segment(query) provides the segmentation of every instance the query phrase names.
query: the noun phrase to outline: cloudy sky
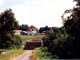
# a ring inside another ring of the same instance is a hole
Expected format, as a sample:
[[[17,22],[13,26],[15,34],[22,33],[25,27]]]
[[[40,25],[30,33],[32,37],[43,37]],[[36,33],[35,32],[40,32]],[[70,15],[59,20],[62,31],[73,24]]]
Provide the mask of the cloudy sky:
[[[74,1],[72,0],[0,0],[0,12],[1,12],[9,8],[11,8],[14,13],[16,18],[19,22],[19,24],[28,24],[29,26],[32,25],[36,26],[37,28],[46,26],[46,25],[51,27],[54,26],[58,27],[62,26],[62,23],[61,16],[64,12],[66,9],[70,9],[74,7],[72,6],[75,6],[75,3],[71,1]]]

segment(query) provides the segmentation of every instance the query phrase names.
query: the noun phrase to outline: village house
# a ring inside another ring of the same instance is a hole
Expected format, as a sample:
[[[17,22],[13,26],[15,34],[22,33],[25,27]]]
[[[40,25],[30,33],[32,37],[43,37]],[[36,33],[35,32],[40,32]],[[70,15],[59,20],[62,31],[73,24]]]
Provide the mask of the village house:
[[[51,28],[45,32],[45,34],[54,33],[54,30]]]
[[[26,35],[37,35],[37,33],[38,29],[36,28],[30,28],[30,27],[26,30],[28,31],[24,31],[28,34]]]
[[[19,34],[24,35],[37,35],[38,31],[38,29],[36,28],[31,28],[29,27],[26,31],[18,30],[13,30],[16,36],[17,35],[21,35]]]
[[[22,31],[23,30],[13,30],[15,35],[20,35]]]

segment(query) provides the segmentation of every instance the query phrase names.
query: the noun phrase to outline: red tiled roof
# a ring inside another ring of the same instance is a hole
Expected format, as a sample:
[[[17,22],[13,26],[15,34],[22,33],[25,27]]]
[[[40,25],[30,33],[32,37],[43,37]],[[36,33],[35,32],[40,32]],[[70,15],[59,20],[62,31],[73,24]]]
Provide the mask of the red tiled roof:
[[[23,31],[21,30],[12,30],[16,33],[19,33]]]
[[[29,27],[27,31],[31,31],[33,30]]]

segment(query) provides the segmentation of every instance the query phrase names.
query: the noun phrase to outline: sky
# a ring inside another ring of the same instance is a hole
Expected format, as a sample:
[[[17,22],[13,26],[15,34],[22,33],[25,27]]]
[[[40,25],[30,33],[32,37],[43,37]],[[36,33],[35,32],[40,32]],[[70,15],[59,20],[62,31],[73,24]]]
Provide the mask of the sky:
[[[13,12],[15,15],[16,20],[18,20],[20,25],[23,24],[28,24],[29,26],[32,25],[38,28],[46,26],[53,27],[54,26],[55,27],[59,27],[63,26],[62,22],[61,17],[66,9],[70,9],[74,7],[72,6],[75,6],[76,3],[71,1],[74,1],[72,0],[0,0],[0,12],[2,12],[7,9],[11,8]]]

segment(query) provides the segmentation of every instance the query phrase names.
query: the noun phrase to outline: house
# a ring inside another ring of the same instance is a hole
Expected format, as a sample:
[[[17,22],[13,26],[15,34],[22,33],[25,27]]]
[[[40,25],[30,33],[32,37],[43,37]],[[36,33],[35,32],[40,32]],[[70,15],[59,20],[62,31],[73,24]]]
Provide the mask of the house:
[[[32,31],[32,30],[29,26],[27,30],[28,31]]]
[[[15,35],[20,35],[22,31],[23,30],[13,30]]]
[[[49,33],[54,33],[54,30],[51,28],[50,27]]]
[[[43,41],[41,40],[29,40],[26,42],[25,49],[29,49],[32,50],[38,47],[44,46],[43,45]]]
[[[32,31],[26,31],[28,35],[36,35],[36,32]]]
[[[45,34],[54,33],[54,30],[51,28],[45,32]]]
[[[38,34],[34,31],[23,31],[22,30],[21,35],[35,35]]]
[[[37,28],[31,28],[29,27],[26,32],[28,35],[36,35],[38,30]]]

